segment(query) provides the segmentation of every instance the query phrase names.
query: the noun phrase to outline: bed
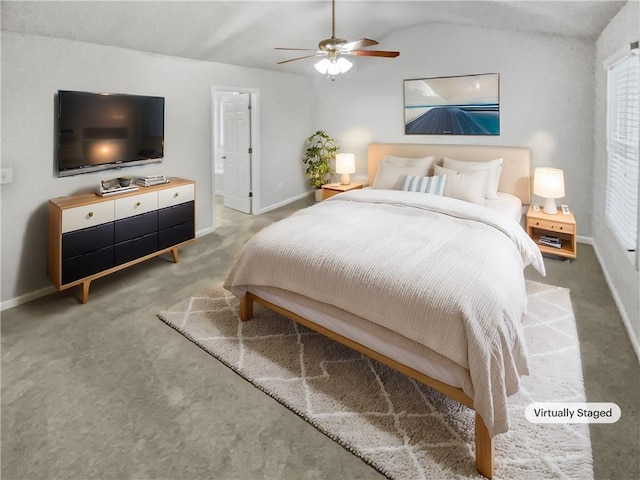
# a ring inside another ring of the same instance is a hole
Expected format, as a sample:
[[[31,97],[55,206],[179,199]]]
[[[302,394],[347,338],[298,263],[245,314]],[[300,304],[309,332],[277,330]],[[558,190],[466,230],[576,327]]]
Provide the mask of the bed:
[[[301,211],[259,232],[244,246],[224,284],[240,301],[241,320],[252,318],[254,301],[434,388],[476,411],[475,434],[476,469],[490,479],[494,473],[493,437],[509,429],[507,398],[519,389],[519,377],[529,372],[522,325],[527,306],[523,270],[528,264],[545,273],[540,252],[518,223],[523,207],[530,202],[530,154],[527,148],[494,146],[399,144],[371,144],[368,149],[368,175],[370,188],[346,192]],[[412,191],[411,179],[422,179],[441,194]],[[508,208],[498,192],[507,196]],[[486,166],[498,160],[489,173]],[[444,167],[459,166],[459,172]]]

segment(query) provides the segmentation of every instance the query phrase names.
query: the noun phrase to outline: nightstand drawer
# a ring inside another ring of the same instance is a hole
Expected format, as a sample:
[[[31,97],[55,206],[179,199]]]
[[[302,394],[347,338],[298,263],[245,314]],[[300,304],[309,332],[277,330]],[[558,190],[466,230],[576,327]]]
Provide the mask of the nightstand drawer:
[[[575,225],[549,221],[538,219],[531,219],[529,222],[529,226],[533,228],[538,228],[551,231],[567,233],[575,233]]]
[[[323,188],[322,191],[322,199],[325,200],[329,198],[338,194],[342,193],[344,193],[340,191],[327,189]]]

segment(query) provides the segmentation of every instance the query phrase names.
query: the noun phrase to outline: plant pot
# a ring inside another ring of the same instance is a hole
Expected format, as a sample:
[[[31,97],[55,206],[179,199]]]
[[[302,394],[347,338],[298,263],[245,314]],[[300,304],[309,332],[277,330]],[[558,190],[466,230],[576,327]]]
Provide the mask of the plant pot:
[[[323,193],[322,189],[316,189],[315,192],[315,201],[318,202],[322,201],[322,193]]]

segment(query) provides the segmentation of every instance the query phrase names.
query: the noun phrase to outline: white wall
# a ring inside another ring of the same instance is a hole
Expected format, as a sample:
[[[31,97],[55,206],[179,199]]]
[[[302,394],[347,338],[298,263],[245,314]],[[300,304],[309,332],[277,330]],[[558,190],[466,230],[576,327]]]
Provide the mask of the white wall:
[[[13,168],[14,182],[0,186],[1,212],[1,299],[3,303],[51,285],[47,277],[47,203],[49,198],[96,190],[100,179],[119,176],[117,170],[60,178],[54,174],[54,94],[60,89],[166,96],[165,137],[165,157],[163,163],[125,169],[127,174],[140,175],[159,172],[167,175],[195,179],[197,183],[196,231],[211,230],[213,218],[211,152],[211,85],[238,86],[259,89],[261,122],[260,139],[260,207],[264,209],[307,191],[301,160],[304,140],[314,128],[312,82],[309,77],[151,54],[78,42],[2,32],[2,166]],[[285,187],[279,191],[271,186],[281,181]]]
[[[640,354],[640,275],[636,267],[634,255],[624,251],[608,227],[604,214],[607,164],[606,143],[606,126],[607,66],[614,58],[619,59],[628,51],[630,43],[640,40],[640,2],[635,1],[627,3],[602,32],[596,44],[595,80],[595,150],[593,184],[593,234],[595,247],[619,308],[629,331],[636,353]]]
[[[347,75],[337,77],[334,83],[323,78],[315,79],[321,99],[319,125],[338,140],[342,151],[356,153],[358,175],[366,174],[366,146],[369,142],[452,143],[524,146],[532,149],[532,166],[552,166],[565,170],[566,196],[562,201],[573,207],[580,236],[591,236],[591,181],[593,154],[593,70],[594,46],[586,42],[550,36],[446,24],[432,24],[398,32],[379,40],[383,49],[401,51],[397,59],[355,58],[356,64]],[[501,136],[448,136],[404,135],[403,114],[403,79],[499,72]]]

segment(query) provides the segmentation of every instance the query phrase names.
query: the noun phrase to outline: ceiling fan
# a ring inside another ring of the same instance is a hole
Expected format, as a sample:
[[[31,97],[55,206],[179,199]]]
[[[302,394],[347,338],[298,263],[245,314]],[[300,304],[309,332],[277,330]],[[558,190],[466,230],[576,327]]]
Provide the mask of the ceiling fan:
[[[344,73],[350,69],[353,64],[343,57],[349,55],[393,58],[398,56],[400,52],[392,51],[370,50],[363,50],[363,48],[379,44],[375,40],[364,38],[350,42],[341,38],[336,38],[335,33],[335,0],[332,0],[332,33],[331,38],[319,41],[318,49],[290,48],[276,47],[276,50],[305,51],[314,51],[315,53],[278,62],[277,64],[283,64],[304,59],[318,57],[326,57],[315,64],[315,68],[321,73],[332,77],[337,74]]]

